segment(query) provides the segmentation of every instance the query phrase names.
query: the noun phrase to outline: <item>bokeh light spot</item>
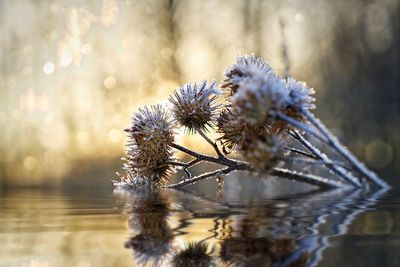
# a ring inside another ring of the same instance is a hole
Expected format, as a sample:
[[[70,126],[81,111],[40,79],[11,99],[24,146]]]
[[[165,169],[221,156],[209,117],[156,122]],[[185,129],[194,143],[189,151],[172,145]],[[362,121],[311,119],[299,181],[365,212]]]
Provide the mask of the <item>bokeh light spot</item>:
[[[107,76],[104,80],[104,86],[108,89],[112,89],[116,86],[116,82],[117,82],[116,78],[112,76]]]
[[[53,73],[55,69],[55,66],[53,62],[48,62],[44,64],[43,68],[43,72],[46,74],[48,74],[48,75]]]
[[[68,52],[64,53],[63,53],[60,60],[60,65],[63,67],[67,67],[72,63],[73,59],[72,54]]]

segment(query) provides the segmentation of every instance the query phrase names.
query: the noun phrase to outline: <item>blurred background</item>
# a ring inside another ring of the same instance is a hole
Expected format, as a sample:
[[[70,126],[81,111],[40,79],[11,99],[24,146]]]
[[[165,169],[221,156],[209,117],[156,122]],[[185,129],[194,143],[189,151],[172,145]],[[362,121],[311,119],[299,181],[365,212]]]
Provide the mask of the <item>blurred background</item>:
[[[0,188],[13,187],[92,186],[107,187],[120,169],[125,140],[123,129],[129,126],[131,114],[140,106],[164,102],[169,94],[182,83],[207,79],[221,80],[225,66],[234,62],[237,55],[252,52],[265,58],[280,73],[287,71],[296,78],[306,82],[317,91],[317,115],[364,161],[382,176],[392,182],[400,175],[399,153],[400,149],[400,0],[292,0],[263,1],[259,0],[194,0],[190,1],[168,0],[105,0],[101,1],[59,0],[2,0],[0,7]],[[183,138],[187,146],[193,141]]]

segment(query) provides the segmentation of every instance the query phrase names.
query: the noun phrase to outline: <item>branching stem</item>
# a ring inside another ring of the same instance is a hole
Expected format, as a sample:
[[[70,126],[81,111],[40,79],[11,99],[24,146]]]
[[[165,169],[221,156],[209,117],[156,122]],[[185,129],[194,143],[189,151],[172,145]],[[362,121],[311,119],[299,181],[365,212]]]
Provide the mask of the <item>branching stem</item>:
[[[187,163],[175,162],[169,162],[171,164],[183,167],[185,172],[187,175],[187,179],[184,179],[177,183],[166,186],[168,188],[178,188],[204,180],[221,175],[229,174],[230,172],[235,171],[252,170],[249,164],[242,162],[226,158],[216,158],[195,152],[189,149],[173,143],[173,147],[196,158]],[[297,181],[324,188],[345,187],[347,186],[340,182],[331,180],[314,175],[307,174],[279,168],[274,168],[271,173],[272,175]],[[192,177],[188,170],[189,167],[200,161],[204,161],[218,164],[226,167],[197,176]]]
[[[321,121],[314,116],[310,111],[306,110],[302,110],[302,114],[315,126],[324,137],[326,139],[325,143],[329,145],[335,150],[355,168],[358,172],[366,177],[372,181],[376,184],[383,188],[390,188],[390,186],[376,175],[375,173],[370,170],[361,162],[342,144],[340,142],[325,126]]]
[[[317,148],[314,146],[307,140],[298,132],[294,130],[292,130],[289,134],[296,140],[299,142],[307,149],[316,156],[316,157],[324,162],[324,166],[330,170],[331,172],[335,174],[354,185],[357,187],[361,187],[361,184],[356,177],[355,177],[348,171],[342,167],[334,164],[328,157],[327,155],[326,155]]]

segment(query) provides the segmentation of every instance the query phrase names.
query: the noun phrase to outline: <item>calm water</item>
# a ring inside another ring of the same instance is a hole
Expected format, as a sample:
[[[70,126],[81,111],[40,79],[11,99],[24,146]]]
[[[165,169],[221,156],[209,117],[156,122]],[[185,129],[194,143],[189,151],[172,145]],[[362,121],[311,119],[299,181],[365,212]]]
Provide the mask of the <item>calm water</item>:
[[[152,192],[114,192],[110,189],[101,192],[85,191],[62,192],[58,191],[7,191],[0,194],[0,266],[141,266],[145,264],[163,266],[179,265],[184,266],[213,266],[319,266],[400,266],[400,198],[396,196],[397,189],[388,192],[378,191],[331,191],[325,192],[307,191],[289,194],[282,190],[276,191],[266,185],[259,186],[255,189],[243,188],[227,183],[224,190],[217,190],[212,184],[199,189],[187,188],[197,193],[174,191]]]

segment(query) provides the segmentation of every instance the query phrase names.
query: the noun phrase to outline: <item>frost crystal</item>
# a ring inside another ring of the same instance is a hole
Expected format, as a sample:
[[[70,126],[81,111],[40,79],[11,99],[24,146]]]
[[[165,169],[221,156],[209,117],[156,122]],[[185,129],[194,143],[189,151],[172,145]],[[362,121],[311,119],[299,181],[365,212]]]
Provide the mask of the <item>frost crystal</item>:
[[[169,99],[173,106],[172,110],[175,120],[181,125],[185,127],[189,132],[193,132],[196,130],[204,130],[211,126],[211,124],[216,115],[218,107],[216,100],[218,97],[219,91],[216,87],[215,80],[209,84],[204,80],[201,84],[192,83],[188,83],[179,88]]]
[[[134,171],[136,175],[151,180],[155,184],[163,184],[172,171],[171,165],[166,164],[170,159],[172,155],[172,151],[170,146],[174,140],[174,124],[169,114],[159,105],[149,107],[145,107],[133,115],[131,128],[125,130],[128,134],[127,153],[127,158],[124,167],[128,172]]]
[[[221,84],[221,87],[225,89],[227,94],[231,96],[236,93],[240,83],[244,80],[250,79],[256,75],[260,72],[264,73],[269,72],[271,68],[268,63],[266,63],[261,57],[257,57],[253,54],[248,55],[239,56],[235,64],[228,66],[224,73],[225,78]]]
[[[290,100],[290,105],[297,109],[297,110],[304,109],[312,109],[316,108],[314,103],[315,99],[312,95],[315,93],[314,89],[307,87],[305,83],[303,82],[298,81],[290,77],[287,81],[286,84],[287,88],[289,92]]]

